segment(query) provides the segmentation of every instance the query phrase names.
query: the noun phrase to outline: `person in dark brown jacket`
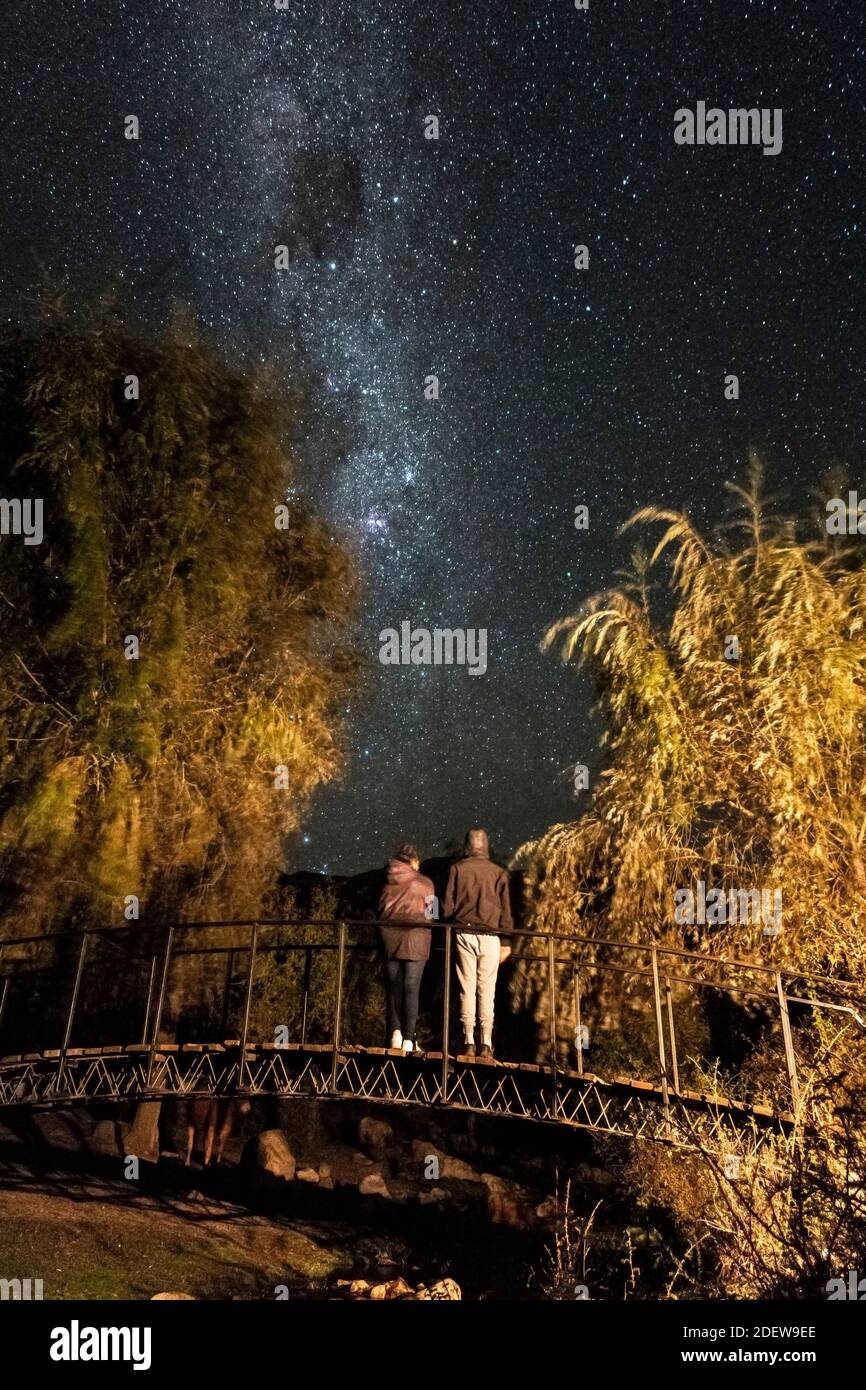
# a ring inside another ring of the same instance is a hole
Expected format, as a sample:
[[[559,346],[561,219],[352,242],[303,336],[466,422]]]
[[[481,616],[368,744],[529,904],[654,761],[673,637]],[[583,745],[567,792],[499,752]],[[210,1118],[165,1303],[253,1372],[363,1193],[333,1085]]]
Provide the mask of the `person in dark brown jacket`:
[[[433,882],[419,873],[420,863],[418,851],[413,844],[401,844],[388,864],[386,882],[379,899],[380,935],[385,959],[389,1046],[410,1053],[417,1050],[416,1030],[421,979],[431,948],[431,929],[427,924],[432,917],[435,900]]]
[[[488,835],[481,829],[472,829],[467,833],[465,856],[451,867],[443,908],[443,918],[466,928],[455,933],[457,974],[460,991],[460,1011],[465,1055],[475,1056],[476,1008],[481,1032],[481,1058],[492,1060],[495,987],[499,966],[510,953],[510,933],[512,929],[508,873],[490,860]]]

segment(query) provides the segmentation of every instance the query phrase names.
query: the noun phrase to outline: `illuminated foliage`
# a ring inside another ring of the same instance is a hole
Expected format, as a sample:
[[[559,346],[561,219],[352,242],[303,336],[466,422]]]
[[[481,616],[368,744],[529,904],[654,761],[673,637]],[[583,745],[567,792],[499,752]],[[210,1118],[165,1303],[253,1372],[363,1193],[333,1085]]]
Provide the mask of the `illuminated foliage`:
[[[803,540],[794,521],[774,519],[761,498],[761,468],[753,458],[747,488],[730,486],[738,514],[714,539],[705,539],[684,515],[654,507],[638,511],[627,526],[662,524],[665,529],[651,556],[641,555],[622,589],[596,597],[548,630],[543,644],[585,664],[595,679],[609,757],[585,816],[573,824],[555,826],[517,856],[529,879],[534,925],[641,941],[653,939],[741,957],[762,950],[762,958],[862,978],[866,970],[864,838],[866,828],[866,555],[826,535]],[[772,943],[763,940],[761,923],[675,927],[674,892],[702,880],[721,889],[782,888],[784,929]],[[653,594],[650,577],[661,560],[669,560],[667,593]],[[737,638],[739,658],[730,659],[731,637]]]
[[[355,599],[354,570],[344,547],[298,498],[286,442],[291,425],[259,382],[230,371],[200,346],[182,323],[159,344],[137,340],[109,319],[83,329],[56,315],[38,332],[9,339],[0,356],[4,433],[0,466],[1,495],[44,499],[44,541],[27,547],[14,535],[0,541],[0,605],[4,617],[0,668],[0,863],[6,932],[49,930],[81,920],[122,921],[124,898],[136,894],[147,914],[226,915],[255,911],[279,867],[282,835],[296,828],[311,792],[340,771],[339,720],[357,665],[347,637]],[[138,639],[139,659],[128,659],[128,637]],[[286,789],[275,787],[276,767],[285,768]]]

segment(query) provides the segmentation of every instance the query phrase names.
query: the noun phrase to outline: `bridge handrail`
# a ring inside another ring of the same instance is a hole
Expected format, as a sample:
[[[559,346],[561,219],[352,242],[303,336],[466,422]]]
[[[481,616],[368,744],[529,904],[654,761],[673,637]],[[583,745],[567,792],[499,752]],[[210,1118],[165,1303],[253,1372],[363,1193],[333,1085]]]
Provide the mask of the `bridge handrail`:
[[[571,947],[585,946],[667,957],[698,963],[704,967],[735,969],[744,972],[755,972],[786,981],[810,981],[846,998],[849,990],[866,1009],[866,994],[853,982],[806,969],[748,961],[647,942],[643,943],[514,927],[508,936],[549,942],[563,942]],[[0,939],[0,978],[3,974],[3,957],[7,949],[28,945],[55,945],[84,937],[99,937],[109,941],[121,934],[149,932],[223,930],[280,927],[373,928],[394,923],[379,918],[272,918],[258,917],[220,921],[179,921],[150,924],[139,921],[99,927],[74,927],[61,932]],[[287,943],[277,948],[259,946],[260,950],[283,949],[338,949],[336,943]],[[689,976],[674,976],[668,973],[668,978],[738,992],[746,991]],[[177,954],[218,954],[232,949],[242,951],[249,948],[242,945],[233,947],[205,947]],[[459,923],[431,920],[426,925],[433,931],[460,930]],[[573,955],[568,958],[556,957],[555,964],[577,964],[594,969],[594,962],[576,962]],[[648,971],[632,969],[625,973],[644,976]],[[626,970],[606,961],[605,969]],[[519,959],[542,959],[538,957],[515,957]]]

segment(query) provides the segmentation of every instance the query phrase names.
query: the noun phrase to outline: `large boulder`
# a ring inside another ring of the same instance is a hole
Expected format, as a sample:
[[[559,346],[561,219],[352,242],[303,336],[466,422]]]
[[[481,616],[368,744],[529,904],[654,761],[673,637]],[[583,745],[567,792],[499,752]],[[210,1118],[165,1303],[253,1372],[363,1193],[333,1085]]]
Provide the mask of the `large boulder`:
[[[503,1225],[516,1230],[528,1230],[537,1227],[538,1222],[537,1209],[538,1203],[526,1189],[497,1175],[487,1173],[480,1176],[486,1189],[488,1218],[493,1225]]]
[[[471,1165],[444,1152],[426,1140],[417,1139],[412,1142],[411,1150],[413,1159],[420,1169],[420,1176],[432,1181],[448,1180],[478,1183],[482,1181],[480,1174]]]
[[[128,1131],[128,1127],[115,1120],[106,1119],[97,1122],[90,1137],[89,1146],[92,1152],[113,1157],[121,1157],[125,1151],[124,1133]]]
[[[296,1169],[296,1161],[283,1130],[276,1129],[263,1131],[258,1135],[256,1154],[256,1166],[260,1174],[267,1179],[289,1181],[294,1180]]]
[[[420,1301],[438,1300],[447,1301],[455,1301],[462,1300],[462,1293],[460,1288],[452,1278],[443,1278],[428,1286],[420,1285],[414,1295],[414,1299]]]
[[[394,1144],[394,1132],[390,1124],[385,1121],[368,1116],[364,1116],[359,1122],[358,1133],[361,1148],[370,1156],[374,1158],[381,1158]]]
[[[359,1194],[366,1196],[374,1195],[390,1199],[391,1195],[383,1174],[378,1171],[372,1171],[365,1175],[361,1180],[358,1187]]]

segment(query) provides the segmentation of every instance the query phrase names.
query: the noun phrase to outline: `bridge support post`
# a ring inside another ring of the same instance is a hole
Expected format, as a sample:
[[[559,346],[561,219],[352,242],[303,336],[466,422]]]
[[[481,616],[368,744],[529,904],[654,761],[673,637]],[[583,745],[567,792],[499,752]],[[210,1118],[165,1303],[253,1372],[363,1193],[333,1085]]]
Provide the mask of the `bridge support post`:
[[[680,1089],[679,1081],[678,1064],[671,986],[669,981],[666,977],[664,983],[668,1023],[668,1031],[671,1049],[671,1068],[674,1092],[678,1093]]]
[[[234,972],[234,960],[235,952],[234,948],[230,948],[228,952],[225,978],[224,983],[221,1029],[222,1039],[226,1038],[228,1034],[231,986]]]
[[[11,976],[6,975],[3,980],[3,984],[2,993],[0,993],[0,1027],[2,1027],[2,1023],[6,1007],[10,985]],[[2,952],[2,947],[0,947],[0,952]]]
[[[88,941],[88,937],[85,931],[82,936],[72,991],[66,1022],[56,1083],[56,1090],[61,1090],[65,1074],[68,1050],[70,1043],[73,1023],[78,1001]]]
[[[243,1089],[246,1071],[246,1049],[248,1037],[252,990],[256,963],[257,949],[258,923],[253,923],[250,945],[250,961],[247,981],[237,1083],[235,1089]]]
[[[582,1032],[580,975],[579,968],[576,964],[573,968],[573,980],[575,1015],[575,1035],[577,1058],[577,1066],[578,1074],[582,1076],[584,1072],[584,1064]]]
[[[557,1046],[557,1008],[554,943],[553,935],[548,935],[549,1011],[550,1045],[550,1058],[553,1100],[552,1119],[558,1119],[558,1069]]]
[[[311,979],[312,951],[308,945],[305,949],[305,957],[303,981],[303,999],[301,1029],[301,1045],[306,1044],[307,1028],[308,1004]]]
[[[339,928],[337,974],[333,1031],[333,1046],[330,1083],[330,1091],[336,1091],[337,1082],[338,1056],[340,1041],[342,1017],[343,995],[343,983],[346,940],[346,922],[340,921]]]
[[[155,955],[151,958],[146,1004],[142,1027],[141,1040],[142,1045],[146,1044],[147,1040],[154,985],[156,976],[157,958]]]
[[[785,1050],[786,1066],[793,1107],[795,1111],[799,1103],[799,1087],[796,1066],[796,1062],[791,1031],[787,996],[784,989],[781,972],[777,971],[775,976]]]
[[[145,1089],[149,1092],[152,1079],[154,1055],[160,1029],[169,972],[175,925],[171,924],[168,931],[163,959],[163,965],[160,986],[151,1039],[146,1078]]]
[[[449,1055],[450,1047],[451,978],[452,946],[452,928],[450,923],[445,923],[444,995],[443,1000],[442,1042],[442,1059],[440,1103],[446,1104],[448,1100],[448,1090],[450,1063]]]
[[[665,1117],[665,1131],[668,1137],[671,1133],[671,1116],[668,1079],[668,1071],[665,1051],[657,948],[654,944],[651,949],[653,984],[657,1037],[658,1054],[661,1076],[661,1084]]]

